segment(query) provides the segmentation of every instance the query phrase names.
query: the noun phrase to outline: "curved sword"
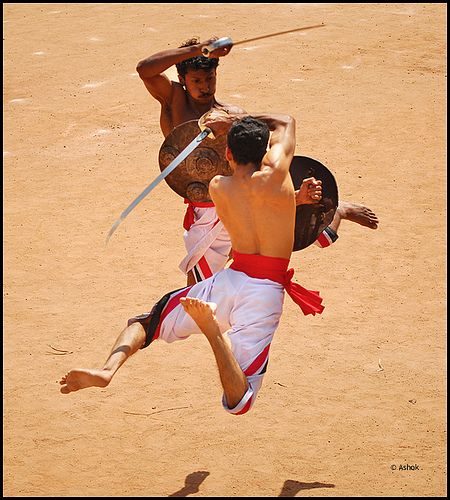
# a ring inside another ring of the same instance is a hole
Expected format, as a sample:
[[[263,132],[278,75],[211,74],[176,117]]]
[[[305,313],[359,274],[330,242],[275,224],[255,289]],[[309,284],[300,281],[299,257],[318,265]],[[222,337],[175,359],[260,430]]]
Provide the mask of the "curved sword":
[[[172,160],[172,161],[144,190],[122,213],[111,228],[107,236],[105,246],[119,225],[136,206],[140,202],[166,177],[188,156],[208,135],[213,133],[207,126],[202,132],[195,137],[183,150],[177,157]]]

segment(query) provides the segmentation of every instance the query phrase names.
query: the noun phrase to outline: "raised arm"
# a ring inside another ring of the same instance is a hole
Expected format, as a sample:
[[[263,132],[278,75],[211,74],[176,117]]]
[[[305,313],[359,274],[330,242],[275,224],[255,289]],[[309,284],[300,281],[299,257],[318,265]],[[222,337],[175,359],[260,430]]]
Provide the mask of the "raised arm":
[[[141,60],[137,65],[136,69],[150,94],[162,103],[170,103],[174,86],[180,83],[172,81],[163,73],[170,67],[188,59],[202,55],[202,48],[218,37],[214,37],[206,41],[193,45],[172,49],[165,50],[154,54],[145,59]],[[223,48],[210,53],[207,57],[214,58],[223,56],[229,53],[229,48]]]
[[[262,161],[261,170],[265,167],[280,170],[287,173],[294,155],[296,143],[295,136],[296,124],[294,118],[288,115],[257,115],[256,118],[267,123],[272,133],[269,142],[269,148]]]
[[[200,119],[202,124],[210,128],[216,136],[220,135],[227,134],[233,122],[246,116],[251,116],[266,123],[272,133],[269,142],[269,147],[267,152],[262,161],[261,170],[265,167],[277,170],[281,170],[284,174],[288,172],[295,150],[295,122],[294,118],[288,115],[280,114],[267,114],[251,113],[250,115],[245,113],[231,113],[217,110],[213,110]]]
[[[136,68],[139,75],[150,94],[156,99],[162,103],[170,103],[172,98],[173,85],[177,82],[173,82],[163,73],[170,67],[189,58],[201,55],[201,50],[200,45],[194,45],[175,49],[171,49],[159,52],[139,62]]]

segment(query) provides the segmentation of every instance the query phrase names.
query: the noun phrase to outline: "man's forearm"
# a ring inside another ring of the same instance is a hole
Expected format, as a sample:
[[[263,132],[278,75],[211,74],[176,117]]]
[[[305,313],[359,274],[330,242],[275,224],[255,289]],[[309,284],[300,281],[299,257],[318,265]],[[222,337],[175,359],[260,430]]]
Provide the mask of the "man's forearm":
[[[203,43],[190,46],[167,50],[159,52],[139,62],[136,69],[141,78],[148,78],[162,73],[170,67],[187,59],[201,55],[202,55],[201,50]]]
[[[288,115],[278,114],[280,115],[258,115],[254,117],[266,123],[272,133],[269,142],[269,151],[275,144],[281,144],[283,147],[286,155],[294,154],[295,148],[295,136],[296,124],[294,119]]]
[[[282,129],[286,128],[292,124],[293,119],[289,115],[281,114],[251,114],[251,116],[261,121],[265,122],[271,131],[275,131],[277,129]]]
[[[207,337],[214,354],[218,368],[221,381],[228,407],[233,408],[239,403],[245,394],[248,388],[248,383],[245,375],[236,360],[230,348],[221,334],[213,336]]]
[[[222,115],[221,124],[215,124],[220,126],[219,132],[222,134],[226,134],[233,124],[236,121],[249,116],[264,122],[268,126],[270,131],[280,134],[291,129],[295,130],[295,121],[291,116],[282,114],[248,113],[247,112],[235,113],[224,110],[225,115]]]

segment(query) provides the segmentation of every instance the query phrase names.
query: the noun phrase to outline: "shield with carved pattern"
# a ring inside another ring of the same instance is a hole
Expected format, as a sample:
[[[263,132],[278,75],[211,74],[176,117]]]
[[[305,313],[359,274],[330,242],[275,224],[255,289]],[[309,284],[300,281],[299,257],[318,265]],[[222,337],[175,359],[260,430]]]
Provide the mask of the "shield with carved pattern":
[[[225,158],[226,135],[213,139],[208,137],[172,172],[165,179],[168,184],[177,194],[194,202],[205,202],[210,201],[208,190],[210,180],[217,175],[231,175],[231,170]],[[162,144],[159,153],[159,162],[160,170],[163,171],[178,154],[201,132],[197,121],[193,120],[184,123],[173,129]]]

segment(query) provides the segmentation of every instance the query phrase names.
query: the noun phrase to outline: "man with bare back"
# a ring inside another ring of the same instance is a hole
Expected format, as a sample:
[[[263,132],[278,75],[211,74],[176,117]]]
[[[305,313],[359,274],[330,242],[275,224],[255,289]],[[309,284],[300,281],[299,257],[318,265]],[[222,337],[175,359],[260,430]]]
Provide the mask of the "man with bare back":
[[[217,135],[227,134],[226,158],[232,171],[232,176],[215,176],[210,183],[210,194],[219,216],[229,233],[233,249],[233,261],[231,266],[194,285],[168,293],[159,300],[150,312],[130,319],[127,326],[119,336],[103,368],[99,369],[73,369],[60,379],[61,392],[65,394],[90,387],[106,387],[121,365],[137,350],[145,348],[158,338],[169,343],[187,338],[193,334],[204,333],[214,354],[223,391],[222,404],[225,410],[234,415],[244,414],[253,406],[267,368],[271,343],[282,313],[285,290],[301,308],[304,314],[319,314],[323,311],[322,300],[318,292],[309,291],[292,281],[293,269],[288,269],[293,246],[296,209],[296,197],[289,171],[295,148],[295,121],[291,116],[262,114],[251,117],[212,110],[204,123]],[[298,193],[301,203],[318,203],[322,195],[320,181],[311,178],[304,181]],[[222,335],[227,332],[231,348]]]
[[[202,49],[218,37],[214,37],[202,43],[196,38],[189,39],[179,47],[158,52],[138,63],[137,71],[149,93],[161,103],[160,126],[165,138],[177,126],[187,121],[200,119],[204,114],[212,109],[223,110],[233,113],[246,113],[242,108],[217,101],[215,96],[219,58],[228,55],[232,46],[222,48],[212,52],[206,58],[202,53]],[[188,206],[184,223],[184,238],[187,254],[180,264],[180,268],[187,276],[187,284],[191,285],[208,277],[225,266],[231,250],[231,243],[228,235],[214,208],[214,202],[195,203],[185,200]],[[368,208],[359,204],[340,201],[332,222],[317,239],[315,244],[322,248],[328,246],[338,238],[337,231],[342,220],[346,219],[372,229],[377,229],[378,220],[375,214]],[[163,73],[174,64],[177,69],[179,82],[172,81]],[[198,260],[197,253],[202,241],[206,242],[202,255]],[[213,230],[216,236],[213,240],[210,236]]]

